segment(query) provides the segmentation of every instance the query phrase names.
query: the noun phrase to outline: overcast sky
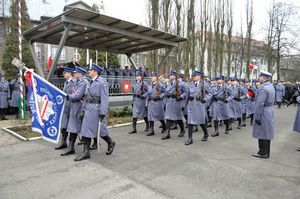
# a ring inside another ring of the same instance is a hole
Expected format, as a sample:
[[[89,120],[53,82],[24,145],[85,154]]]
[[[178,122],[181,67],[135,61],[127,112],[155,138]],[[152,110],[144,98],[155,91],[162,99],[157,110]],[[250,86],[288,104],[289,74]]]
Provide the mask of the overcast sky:
[[[147,4],[148,0],[103,0],[104,7],[105,11],[104,14],[139,24],[146,25],[147,19]],[[29,10],[31,17],[35,19],[39,19],[40,15],[44,15],[53,16],[57,15],[61,13],[64,5],[77,1],[78,0],[67,0],[67,4],[64,0],[26,0]],[[254,29],[253,27],[254,38],[263,39],[264,35],[263,29],[266,25],[267,17],[266,9],[270,7],[272,0],[253,0],[254,6]],[[234,26],[233,33],[235,34],[240,31],[241,17],[245,15],[245,4],[246,0],[233,0],[234,4]],[[284,2],[293,3],[296,7],[300,8],[300,0],[280,0]],[[82,0],[90,5],[96,2],[97,3],[101,2],[101,0]],[[42,3],[46,1],[50,4]],[[299,19],[295,19],[295,21],[299,21]],[[298,23],[299,28],[300,27],[300,23]]]

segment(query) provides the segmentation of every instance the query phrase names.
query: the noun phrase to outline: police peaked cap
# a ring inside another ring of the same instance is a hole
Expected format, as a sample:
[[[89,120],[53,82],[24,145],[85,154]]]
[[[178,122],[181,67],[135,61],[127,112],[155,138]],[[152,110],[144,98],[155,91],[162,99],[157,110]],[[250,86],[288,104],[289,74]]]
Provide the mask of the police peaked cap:
[[[203,74],[199,71],[194,71],[192,75],[193,76],[199,76]]]
[[[85,75],[87,71],[84,69],[80,67],[78,67],[75,69],[75,73],[80,73],[84,75]]]
[[[94,70],[98,72],[102,72],[103,70],[103,68],[102,67],[95,64],[91,64],[93,65],[88,69],[90,70]]]

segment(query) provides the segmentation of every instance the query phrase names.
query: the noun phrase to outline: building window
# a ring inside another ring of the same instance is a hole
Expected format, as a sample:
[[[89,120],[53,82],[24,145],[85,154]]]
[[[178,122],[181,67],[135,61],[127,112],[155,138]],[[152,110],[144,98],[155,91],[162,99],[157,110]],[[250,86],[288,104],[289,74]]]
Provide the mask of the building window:
[[[41,47],[37,46],[35,46],[35,52],[36,54],[38,59],[41,59]]]
[[[61,52],[59,60],[66,60],[66,50],[64,47]],[[57,47],[51,47],[51,54],[53,60],[55,56],[57,51]]]
[[[73,51],[73,56],[78,62],[80,59],[80,55],[77,48],[74,48]]]
[[[57,49],[56,47],[51,47],[51,56],[53,60],[55,56],[56,55]]]
[[[60,60],[66,60],[66,50],[67,49],[63,48],[60,55]]]

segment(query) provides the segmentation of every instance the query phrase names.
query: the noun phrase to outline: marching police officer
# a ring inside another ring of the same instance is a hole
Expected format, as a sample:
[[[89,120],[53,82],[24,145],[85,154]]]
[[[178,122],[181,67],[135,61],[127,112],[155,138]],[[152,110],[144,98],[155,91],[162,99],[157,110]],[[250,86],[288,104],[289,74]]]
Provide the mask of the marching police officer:
[[[257,91],[253,85],[252,86],[250,81],[246,81],[245,84],[245,85],[247,89],[246,107],[246,113],[250,118],[250,123],[251,127],[253,125],[253,121],[255,109],[255,99],[256,91]]]
[[[223,120],[226,126],[225,134],[228,134],[230,129],[229,128],[230,121],[229,110],[229,106],[228,102],[232,99],[231,92],[231,88],[225,83],[224,76],[219,76],[218,79],[218,85],[212,92],[214,100],[213,111],[214,131],[213,135],[212,133],[212,137],[220,136],[219,135],[218,127],[219,125],[219,121]]]
[[[198,125],[200,125],[204,133],[204,135],[201,141],[207,141],[208,136],[208,132],[207,131],[205,118],[206,112],[206,103],[209,99],[210,101],[211,96],[208,85],[205,85],[204,81],[202,80],[201,82],[201,77],[202,73],[196,70],[193,74],[193,81],[189,84],[188,88],[189,92],[187,109],[188,113],[188,139],[185,143],[185,145],[188,145],[193,144],[192,133],[193,135],[193,126]]]
[[[62,139],[61,139],[59,144],[56,148],[55,146],[55,150],[59,150],[65,148],[67,148],[67,142],[66,142],[68,135],[67,129],[70,115],[71,107],[71,102],[68,100],[66,100],[62,117],[61,128]],[[74,68],[65,67],[64,70],[63,74],[65,79],[66,80],[64,84],[63,91],[69,95],[72,94],[74,86],[75,86],[76,82],[76,81],[73,77]]]
[[[10,82],[11,98],[11,100],[10,107],[14,109],[13,110],[16,115],[16,119],[20,118],[19,117],[18,110],[19,99],[20,93],[20,82],[19,77],[20,79],[20,73],[17,73],[15,78]],[[23,90],[24,92],[24,89]]]
[[[242,103],[242,99],[243,101],[246,97],[246,93],[244,89],[243,89],[241,85],[239,85],[238,80],[236,77],[232,77],[231,80],[232,84],[232,88],[231,91],[233,99],[231,101],[234,114],[234,116],[233,118],[238,120],[238,124],[237,129],[241,129],[242,125],[242,108],[243,110]]]
[[[182,101],[182,105],[184,112],[183,110],[183,115],[186,121],[186,129],[188,125],[187,121],[188,121],[187,105],[188,101],[188,97],[184,97],[186,98],[183,100]],[[189,83],[184,81],[184,74],[180,74],[178,80],[180,82],[184,85],[187,91],[187,96],[189,95],[188,85]]]
[[[166,125],[164,119],[164,100],[166,93],[165,94],[166,89],[164,85],[159,82],[158,81],[157,73],[155,72],[151,72],[150,74],[151,82],[148,86],[148,95],[147,99],[149,101],[146,103],[148,108],[148,110],[149,130],[146,136],[151,136],[155,134],[154,127],[154,122],[156,121],[160,121],[162,125],[162,129],[161,133],[164,133],[166,130]]]
[[[211,123],[213,119],[213,110],[214,100],[212,96],[207,102],[207,113],[208,111],[207,116],[208,118],[207,127],[212,127],[212,124]],[[217,90],[217,77],[213,77],[211,80],[210,88],[211,92],[215,90],[216,88]]]
[[[145,124],[146,122],[146,127],[145,131],[148,132],[149,130],[149,125],[148,121],[146,104],[147,92],[147,83],[143,80],[144,76],[143,72],[141,71],[136,71],[136,82],[133,88],[133,99],[132,103],[133,111],[132,115],[133,119],[132,130],[128,133],[131,134],[137,133],[136,127],[138,118],[144,118]]]
[[[9,83],[6,79],[5,81],[5,74],[6,73],[2,72],[0,74],[0,119],[4,120],[8,120],[7,119],[5,116],[8,106],[8,100],[10,100],[10,88]]]
[[[167,83],[166,90],[166,96],[167,96],[165,104],[165,113],[166,127],[166,131],[164,135],[163,135],[161,139],[163,140],[170,139],[170,129],[172,122],[176,122],[179,124],[180,128],[180,132],[178,136],[179,137],[183,137],[185,133],[185,130],[183,120],[184,103],[183,105],[182,101],[186,98],[187,94],[187,90],[183,83],[178,80],[177,72],[172,70],[169,74],[169,79],[171,80]]]
[[[85,94],[86,88],[88,82],[85,77],[86,72],[87,71],[80,67],[77,67],[74,72],[75,72],[74,76],[76,80],[75,82],[76,82],[72,89],[72,93],[67,95],[67,100],[69,101],[70,107],[69,118],[67,127],[67,131],[69,134],[69,146],[66,152],[61,154],[61,156],[67,156],[65,155],[75,154],[74,144],[75,144],[78,132],[79,133],[80,133],[81,123],[81,121],[79,121],[78,116],[81,111],[82,107],[82,101]]]
[[[75,161],[79,161],[90,158],[90,148],[91,138],[96,138],[98,133],[99,132],[102,139],[108,144],[108,148],[105,155],[109,155],[113,153],[116,143],[110,138],[109,134],[106,117],[106,113],[108,112],[109,104],[109,85],[107,81],[100,76],[103,69],[102,67],[93,64],[89,70],[89,74],[91,78],[87,86],[84,98],[83,111],[80,115],[80,119],[82,119],[82,123],[80,133],[82,136],[82,140],[84,144],[83,148],[83,152],[75,158]],[[99,126],[99,121],[101,121],[101,126]]]
[[[255,105],[254,121],[253,128],[252,136],[258,140],[259,151],[252,156],[259,158],[269,158],[270,154],[270,145],[271,141],[274,137],[274,114],[272,105],[274,104],[275,100],[275,90],[272,84],[269,80],[272,76],[272,74],[266,71],[261,71],[259,78],[259,82],[262,84],[257,93]]]
[[[278,106],[278,108],[281,108],[281,105],[283,101],[285,94],[285,87],[282,82],[283,81],[278,81],[280,82],[275,85],[275,90],[276,102]]]

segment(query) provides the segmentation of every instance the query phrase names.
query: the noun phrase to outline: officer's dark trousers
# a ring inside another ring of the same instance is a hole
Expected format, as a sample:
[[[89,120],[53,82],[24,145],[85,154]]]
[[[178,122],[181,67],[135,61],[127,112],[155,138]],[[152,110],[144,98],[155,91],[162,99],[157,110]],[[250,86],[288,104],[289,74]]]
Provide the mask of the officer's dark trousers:
[[[218,120],[214,120],[214,124],[215,132],[218,132],[219,121]],[[228,120],[224,120],[224,122],[226,126],[226,130],[229,130],[230,120],[231,119],[226,119]]]
[[[5,117],[7,109],[0,109],[0,119],[5,119]]]
[[[282,108],[281,107],[282,102],[277,102],[278,108]]]
[[[224,120],[225,126],[226,126],[226,130],[229,130],[229,126],[231,122],[229,118],[228,120]]]
[[[252,126],[253,123],[254,113],[250,114],[250,122]]]
[[[258,139],[259,150],[258,154],[263,155],[268,155],[269,157],[270,153],[270,148],[271,140]]]

